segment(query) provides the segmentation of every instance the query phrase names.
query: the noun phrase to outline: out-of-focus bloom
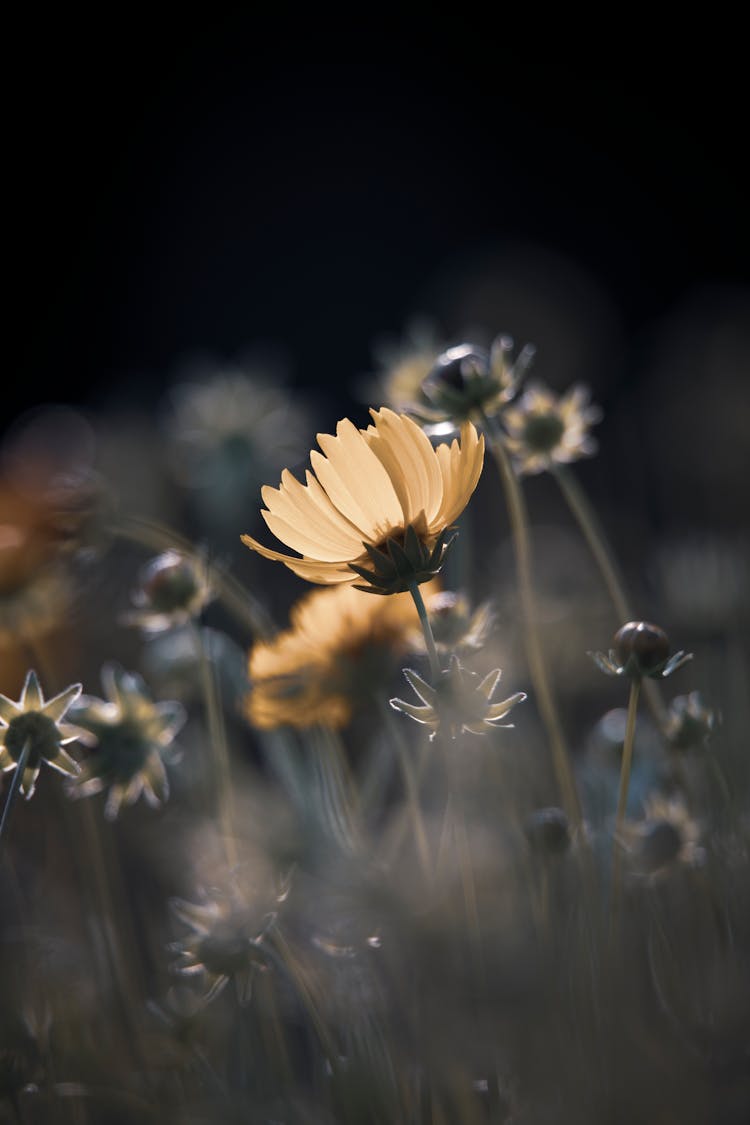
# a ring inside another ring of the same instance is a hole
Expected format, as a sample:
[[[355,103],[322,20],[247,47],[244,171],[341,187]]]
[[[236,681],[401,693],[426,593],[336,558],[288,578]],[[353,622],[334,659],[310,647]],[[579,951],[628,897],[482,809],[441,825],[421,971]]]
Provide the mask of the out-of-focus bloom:
[[[384,341],[373,350],[381,368],[372,378],[362,381],[362,396],[365,400],[382,402],[397,411],[407,413],[415,406],[429,406],[429,401],[422,395],[422,383],[434,366],[444,346],[430,325],[418,322],[409,329],[403,342]]]
[[[471,423],[465,423],[459,441],[434,447],[413,420],[385,408],[371,412],[375,424],[359,430],[347,419],[338,423],[336,436],[321,434],[317,437],[323,453],[311,452],[312,473],[308,469],[304,486],[285,469],[278,490],[265,485],[261,494],[268,509],[261,512],[270,530],[284,543],[301,554],[300,559],[265,547],[246,534],[241,541],[265,557],[283,563],[298,576],[319,584],[350,582],[358,575],[366,580],[368,592],[390,594],[408,589],[410,584],[427,581],[440,569],[449,530],[465,507],[478,482],[483,465],[484,441]]]
[[[480,679],[479,675],[463,668],[457,657],[452,655],[448,669],[443,671],[437,685],[432,686],[411,669],[404,669],[404,675],[422,702],[421,707],[395,698],[390,700],[391,706],[431,729],[430,739],[434,739],[439,730],[445,730],[454,740],[461,731],[479,735],[484,734],[498,726],[509,727],[514,725],[501,722],[516,704],[526,699],[526,693],[519,692],[500,702],[492,703],[492,697],[501,675],[501,669],[495,669]]]
[[[168,799],[169,787],[164,762],[169,748],[186,717],[183,707],[176,701],[153,703],[141,676],[107,664],[102,671],[102,682],[107,700],[86,696],[80,698],[74,713],[76,723],[94,744],[94,749],[84,764],[78,782],[69,789],[71,797],[85,797],[107,790],[105,817],[115,820],[122,804],[132,804],[142,795],[151,806],[157,806]]]
[[[387,599],[374,599],[348,585],[314,591],[306,595],[293,608],[290,615],[291,627],[269,642],[256,643],[250,654],[249,670],[252,688],[245,710],[252,724],[264,730],[286,725],[304,729],[317,724],[339,729],[348,723],[357,704],[372,698],[396,670],[400,656],[410,647],[419,627],[419,618],[410,593],[399,593]],[[435,600],[426,589],[426,603],[430,608]]]
[[[666,799],[655,795],[646,802],[644,820],[636,822],[625,822],[622,842],[629,852],[635,872],[652,880],[660,878],[679,865],[699,866],[704,858],[704,850],[699,845],[701,833],[699,825],[690,816],[683,800],[679,798]]]
[[[472,612],[469,602],[465,595],[451,591],[443,591],[432,596],[427,607],[434,639],[438,651],[460,653],[480,650],[485,643],[494,622],[494,616],[489,603],[483,603]],[[422,636],[416,650],[424,651],[424,641]]]
[[[715,712],[706,706],[699,692],[695,691],[687,695],[675,697],[668,708],[665,733],[670,746],[677,750],[701,749],[705,747],[715,726],[716,718]]]
[[[588,653],[602,672],[614,676],[625,676],[632,679],[651,678],[665,678],[692,659],[692,655],[680,650],[671,656],[668,636],[660,627],[643,621],[627,623],[618,630],[613,639],[613,647],[608,654],[593,652]]]
[[[171,408],[166,420],[168,451],[172,468],[179,482],[193,491],[205,517],[223,523],[239,514],[262,481],[288,463],[297,461],[304,451],[305,415],[288,389],[277,381],[235,369],[220,371],[208,367],[205,371],[197,370],[194,378],[174,387],[170,394]]]
[[[81,684],[72,685],[46,702],[35,671],[31,670],[27,673],[20,699],[17,703],[0,694],[0,769],[4,772],[15,770],[27,745],[28,753],[19,791],[28,799],[33,795],[38,774],[43,763],[64,774],[76,777],[80,767],[62,748],[83,734],[77,727],[61,721],[81,692]]]
[[[205,1004],[215,998],[233,978],[240,1004],[249,1004],[255,975],[269,967],[264,943],[277,921],[279,907],[288,896],[290,886],[287,882],[278,893],[251,902],[237,891],[216,892],[199,903],[191,903],[181,899],[173,899],[170,905],[177,918],[189,928],[189,933],[169,948],[179,956],[172,966],[173,973],[182,976],[194,976],[200,979]]]
[[[140,573],[138,586],[131,596],[136,609],[126,615],[125,620],[128,624],[138,625],[147,632],[158,632],[184,625],[197,618],[211,597],[211,592],[205,562],[199,557],[187,555],[174,549],[169,549],[148,562]]]
[[[506,433],[505,445],[512,458],[518,472],[522,474],[536,474],[550,469],[557,463],[564,464],[595,453],[598,445],[589,432],[590,427],[602,418],[601,409],[589,403],[589,390],[582,386],[575,386],[560,397],[541,385],[531,385],[513,405],[507,407],[501,414]]]
[[[58,524],[56,507],[38,491],[21,490],[16,481],[0,477],[0,647],[14,648],[47,632],[60,623],[68,607],[71,596],[71,582],[60,559],[67,542],[66,533]]]
[[[421,396],[424,404],[417,402],[411,408],[411,412],[428,426],[449,423],[456,425],[467,419],[479,423],[483,416],[493,416],[516,395],[535,354],[535,349],[529,345],[523,348],[516,359],[512,360],[513,342],[509,336],[499,335],[488,350],[476,344],[465,343],[449,348],[440,355],[422,383]]]

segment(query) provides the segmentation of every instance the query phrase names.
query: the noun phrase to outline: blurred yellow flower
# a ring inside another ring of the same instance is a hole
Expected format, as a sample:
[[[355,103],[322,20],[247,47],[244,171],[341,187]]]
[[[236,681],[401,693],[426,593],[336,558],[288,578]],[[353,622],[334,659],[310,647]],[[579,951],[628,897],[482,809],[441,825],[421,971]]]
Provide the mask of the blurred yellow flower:
[[[407,417],[385,408],[371,411],[374,423],[363,431],[346,419],[338,423],[336,435],[318,434],[322,454],[313,450],[305,486],[285,469],[278,490],[265,485],[261,493],[267,509],[261,512],[269,528],[281,541],[301,554],[300,558],[269,549],[245,534],[242,542],[268,559],[282,562],[297,575],[309,581],[325,585],[353,581],[359,574],[385,594],[407,589],[411,581],[424,582],[439,569],[446,532],[465,507],[478,482],[483,465],[484,441],[470,422],[463,425],[460,440],[434,448],[419,426]],[[363,568],[374,563],[375,577]]]
[[[540,385],[533,385],[528,388],[517,402],[503,411],[502,418],[506,432],[505,444],[519,472],[523,474],[534,474],[548,470],[556,463],[566,463],[596,453],[597,443],[589,432],[590,427],[601,419],[601,410],[589,403],[589,390],[582,386],[574,386],[561,396]]]
[[[295,605],[290,613],[291,626],[272,641],[257,643],[251,652],[249,666],[252,689],[245,709],[251,724],[263,730],[288,725],[303,729],[317,724],[337,729],[347,725],[357,704],[372,695],[397,668],[399,656],[418,642],[419,620],[411,595],[402,592],[385,600],[373,598],[348,585],[310,592]],[[437,583],[426,587],[426,601],[429,610],[431,586],[436,593]]]

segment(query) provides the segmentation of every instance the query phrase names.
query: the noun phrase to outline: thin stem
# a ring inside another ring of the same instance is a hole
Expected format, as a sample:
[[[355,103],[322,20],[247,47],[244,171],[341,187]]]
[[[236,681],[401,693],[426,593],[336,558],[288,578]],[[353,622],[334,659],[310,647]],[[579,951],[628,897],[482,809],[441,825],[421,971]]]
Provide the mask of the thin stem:
[[[551,470],[589,548],[603,579],[620,625],[634,619],[634,613],[625,592],[624,583],[603,530],[593,509],[575,476],[563,465],[554,465]],[[663,731],[666,717],[666,712],[659,687],[655,681],[649,679],[643,685],[647,703],[658,726]]]
[[[621,623],[628,621],[632,615],[617,566],[595,513],[574,475],[564,465],[554,465],[551,470],[600,570],[616,613]]]
[[[396,752],[403,777],[405,790],[405,808],[401,809],[392,832],[386,839],[382,858],[386,866],[390,866],[399,851],[410,822],[413,828],[418,857],[423,875],[431,880],[433,876],[428,842],[419,800],[419,787],[429,757],[428,746],[421,741],[416,765],[411,761],[410,748],[405,743],[400,724],[393,722],[393,710],[388,707],[383,707],[384,720],[392,741],[396,748]]]
[[[23,775],[31,749],[30,742],[27,740],[23,747],[15,768],[0,821],[0,840],[11,812],[21,785]]]
[[[493,420],[483,414],[484,426],[490,448],[498,469],[505,495],[514,546],[525,646],[530,673],[541,716],[548,736],[555,774],[565,810],[575,824],[581,824],[581,809],[559,717],[549,682],[538,630],[532,575],[532,553],[526,508],[520,485],[503,445],[501,437]]]
[[[432,630],[422,595],[416,582],[412,580],[409,584],[409,589],[417,609],[424,636],[430,663],[431,672],[433,679],[433,686],[437,686],[441,672],[439,659]]]
[[[612,898],[611,927],[614,932],[619,912],[619,903],[621,891],[621,851],[620,838],[626,810],[633,757],[637,710],[641,683],[640,679],[634,678],[631,682],[625,736],[623,747],[618,798],[613,843]]]
[[[216,765],[218,811],[227,859],[230,869],[237,865],[237,854],[234,833],[234,815],[229,758],[223,714],[221,708],[215,674],[210,654],[207,649],[205,630],[197,624],[193,623],[191,628],[199,657],[200,668],[209,738]]]

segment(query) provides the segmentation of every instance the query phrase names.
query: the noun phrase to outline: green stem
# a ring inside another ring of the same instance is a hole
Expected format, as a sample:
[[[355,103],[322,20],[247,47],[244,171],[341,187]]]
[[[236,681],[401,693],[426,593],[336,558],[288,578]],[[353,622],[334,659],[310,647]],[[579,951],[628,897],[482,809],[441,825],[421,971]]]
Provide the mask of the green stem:
[[[612,894],[612,929],[614,930],[618,916],[621,891],[621,849],[620,838],[626,811],[633,757],[637,710],[641,683],[638,678],[631,681],[625,736],[623,747],[618,798],[613,843]]]
[[[2,835],[19,791],[30,752],[30,743],[28,740],[24,745],[17,763],[0,820],[0,840]]]
[[[437,686],[441,671],[439,659],[432,630],[422,595],[416,582],[412,580],[409,584],[409,589],[417,609],[424,636],[430,663],[431,672],[433,679],[433,686]]]
[[[490,448],[498,469],[505,495],[514,546],[525,646],[530,674],[551,750],[554,770],[565,811],[575,824],[581,824],[581,809],[559,717],[549,682],[538,629],[532,577],[532,553],[526,508],[520,485],[504,447],[494,420],[483,414],[484,426]]]
[[[603,530],[593,509],[575,477],[565,465],[554,465],[552,472],[600,571],[620,625],[635,619],[625,591],[623,581]],[[659,687],[654,680],[648,680],[643,684],[647,703],[660,730],[665,728],[666,712]]]

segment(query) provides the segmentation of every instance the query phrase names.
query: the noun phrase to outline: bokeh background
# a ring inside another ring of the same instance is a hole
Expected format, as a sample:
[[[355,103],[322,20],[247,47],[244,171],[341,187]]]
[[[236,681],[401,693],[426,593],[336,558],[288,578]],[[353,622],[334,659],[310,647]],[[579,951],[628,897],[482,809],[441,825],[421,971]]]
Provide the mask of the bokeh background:
[[[347,413],[365,423],[368,376],[393,344],[425,329],[443,344],[504,333],[538,346],[535,374],[559,391],[582,379],[605,410],[599,459],[580,469],[626,569],[642,573],[654,539],[689,539],[742,540],[749,486],[750,238],[742,138],[745,99],[738,81],[712,71],[673,70],[668,79],[576,77],[573,67],[511,64],[467,14],[438,29],[411,16],[352,35],[334,23],[209,16],[200,22],[125,24],[91,42],[90,29],[67,20],[18,46],[25,65],[6,144],[11,156],[12,357],[2,424],[39,403],[67,403],[108,416],[90,455],[108,470],[107,447],[143,445],[133,411],[157,422],[171,388],[191,373],[239,366],[281,378],[310,410],[309,439]],[[132,491],[162,518],[161,501],[133,475]]]
[[[575,78],[573,66],[509,65],[510,45],[497,43],[467,10],[439,29],[406,17],[349,35],[342,25],[213,15],[98,27],[65,14],[15,41],[19,75],[6,125],[11,345],[0,424],[0,563],[12,563],[0,578],[0,689],[16,699],[33,654],[50,694],[75,679],[95,694],[107,659],[143,672],[157,699],[179,697],[190,712],[166,810],[128,809],[110,832],[93,800],[69,809],[55,778],[43,774],[34,801],[14,811],[13,846],[40,940],[56,935],[45,961],[10,914],[8,977],[26,957],[42,1000],[55,999],[58,1074],[95,1087],[105,1057],[111,1086],[129,1090],[141,1064],[119,1046],[142,1041],[117,1021],[104,941],[79,936],[92,877],[88,860],[105,840],[104,868],[117,874],[111,916],[129,920],[123,962],[141,975],[130,1000],[139,1021],[171,983],[165,948],[180,933],[167,904],[176,893],[192,900],[215,859],[210,747],[194,641],[183,631],[146,641],[124,623],[139,567],[159,546],[105,534],[106,517],[142,516],[169,525],[204,548],[279,625],[304,584],[241,547],[239,533],[263,534],[258,491],[285,466],[302,469],[315,435],[347,414],[363,425],[377,400],[372,376],[406,340],[489,342],[499,331],[537,346],[534,374],[560,392],[583,380],[604,410],[597,457],[573,466],[614,548],[638,616],[656,620],[694,657],[674,691],[700,689],[717,714],[716,754],[741,802],[747,787],[749,587],[750,242],[743,157],[745,99],[737,82],[687,69],[660,83],[619,76]],[[618,769],[602,724],[624,702],[622,684],[599,677],[585,650],[606,647],[616,623],[595,570],[552,479],[524,480],[533,527],[540,624],[590,817],[614,809]],[[275,774],[263,740],[244,720],[248,624],[215,603],[207,608],[206,641],[219,673],[246,848],[255,847],[264,862],[299,851]],[[489,464],[465,518],[446,581],[494,603],[498,625],[477,667],[502,666],[508,692],[527,687],[510,535],[496,478]],[[706,1105],[716,1089],[745,1109],[747,965],[720,990],[707,966],[724,964],[721,945],[694,964],[692,918],[674,913],[676,934],[689,937],[674,992],[685,1027],[703,1035],[703,996],[718,1029],[707,1041]],[[517,944],[490,943],[502,972],[487,1011],[514,1014],[506,1042],[527,1028],[528,1089],[576,1079],[561,1051],[556,996],[526,959],[526,934],[513,891],[494,919]],[[504,887],[507,841],[498,849],[497,826],[555,798],[532,698],[522,708],[505,757],[486,751],[501,784],[486,793],[476,761],[463,782],[481,807],[471,845]],[[196,452],[183,384],[211,380],[238,371],[270,380],[246,408],[248,442],[223,439]],[[453,967],[454,910],[446,909],[426,949],[419,931],[412,945],[440,983],[435,1007],[461,1015],[469,991]],[[622,1070],[622,1088],[635,1098],[675,1090],[703,1125],[682,1055],[658,1042],[653,1070]],[[721,901],[737,906],[738,948],[747,950],[746,855],[728,832],[711,851]],[[223,1042],[234,1026],[229,989],[209,1034],[212,1061],[250,1101],[250,1080]],[[300,880],[289,930],[306,952],[324,864],[313,857]],[[662,777],[659,741],[644,722],[631,812]],[[49,622],[20,599],[47,567],[66,584],[49,592]],[[722,793],[695,768],[694,801],[724,832]],[[343,737],[356,766],[373,733],[363,711]],[[482,1039],[451,1018],[444,1049]],[[343,905],[312,928],[351,920]],[[103,488],[86,511],[88,471]],[[60,473],[73,484],[50,497],[45,488]],[[346,891],[363,886],[357,870],[341,877]]]

